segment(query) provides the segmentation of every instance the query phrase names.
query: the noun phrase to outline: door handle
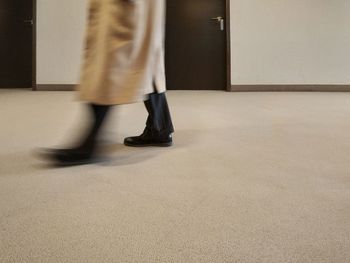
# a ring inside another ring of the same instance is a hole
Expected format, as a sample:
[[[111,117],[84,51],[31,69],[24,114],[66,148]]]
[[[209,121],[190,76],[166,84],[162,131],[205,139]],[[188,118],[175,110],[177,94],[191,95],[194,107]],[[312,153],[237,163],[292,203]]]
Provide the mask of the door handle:
[[[26,24],[33,25],[33,20],[24,20],[25,25]]]
[[[217,17],[210,18],[212,19],[210,20],[214,20],[220,23],[220,30],[223,31],[225,30],[225,19],[223,17],[219,16]]]
[[[217,17],[210,18],[212,19],[210,20],[215,20],[219,22],[224,18],[220,16]]]

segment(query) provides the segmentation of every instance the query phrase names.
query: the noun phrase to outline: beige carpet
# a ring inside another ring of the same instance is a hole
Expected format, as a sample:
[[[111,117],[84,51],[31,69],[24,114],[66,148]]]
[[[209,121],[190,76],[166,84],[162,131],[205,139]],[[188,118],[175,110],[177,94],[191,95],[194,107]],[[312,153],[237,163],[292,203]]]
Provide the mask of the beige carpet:
[[[72,168],[51,169],[33,155],[32,151],[37,147],[51,146],[74,140],[86,119],[81,104],[74,102],[74,92],[40,92],[0,90],[0,262],[85,262],[186,262],[251,262],[282,263],[287,262],[350,263],[350,93],[242,93],[177,91],[168,93],[176,130],[174,147],[166,149],[153,148],[143,149],[126,148],[120,144],[124,136],[138,134],[143,128],[146,113],[142,104],[122,106],[114,112],[106,129],[103,144],[110,157],[105,163]]]

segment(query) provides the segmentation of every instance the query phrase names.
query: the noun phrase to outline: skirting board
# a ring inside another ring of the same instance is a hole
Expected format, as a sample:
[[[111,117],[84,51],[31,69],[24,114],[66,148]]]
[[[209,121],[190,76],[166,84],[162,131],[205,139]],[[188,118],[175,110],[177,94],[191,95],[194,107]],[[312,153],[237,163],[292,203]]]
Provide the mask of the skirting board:
[[[76,85],[74,84],[39,84],[32,90],[43,91],[72,91],[74,90]]]
[[[324,84],[316,85],[309,84],[311,85],[296,85],[292,84],[290,85],[232,85],[231,87],[231,91],[234,92],[260,92],[258,91],[265,92],[272,91],[279,92],[300,92],[304,91],[323,92],[350,92],[350,85],[332,85]]]
[[[235,92],[255,92],[262,91],[260,92],[267,91],[283,91],[287,92],[288,91],[293,92],[304,91],[327,92],[350,92],[350,85],[232,85],[230,91]],[[74,91],[76,84],[38,84],[34,90],[43,91]]]

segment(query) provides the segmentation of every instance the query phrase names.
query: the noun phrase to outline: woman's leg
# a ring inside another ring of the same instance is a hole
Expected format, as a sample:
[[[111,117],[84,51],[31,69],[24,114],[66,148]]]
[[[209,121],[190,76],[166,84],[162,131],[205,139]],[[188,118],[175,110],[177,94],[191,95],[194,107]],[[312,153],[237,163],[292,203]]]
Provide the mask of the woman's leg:
[[[50,149],[45,151],[42,155],[51,160],[57,165],[62,166],[67,166],[78,165],[93,162],[96,149],[96,144],[97,138],[110,110],[111,106],[105,105],[87,104],[88,108],[90,112],[91,123],[85,134],[78,142],[75,146],[70,148],[64,149]]]
[[[128,146],[135,146],[139,147],[150,146],[171,146],[173,142],[172,141],[172,134],[174,130],[170,113],[165,93],[155,93],[149,94],[148,99],[144,103],[148,112],[148,116],[145,129],[143,133],[139,136],[129,137],[124,139],[124,144]]]

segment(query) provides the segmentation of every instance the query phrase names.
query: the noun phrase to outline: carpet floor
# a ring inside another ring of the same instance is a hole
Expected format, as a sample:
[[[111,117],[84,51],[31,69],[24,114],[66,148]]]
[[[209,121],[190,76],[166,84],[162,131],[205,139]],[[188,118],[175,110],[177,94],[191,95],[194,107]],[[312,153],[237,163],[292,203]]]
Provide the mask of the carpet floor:
[[[231,93],[211,91],[169,91],[168,98],[176,131],[174,135],[175,146],[168,148],[129,148],[122,145],[124,136],[138,135],[143,129],[147,114],[142,103],[115,107],[101,138],[101,149],[108,158],[102,163],[71,168],[53,168],[35,157],[35,150],[40,147],[69,145],[78,137],[87,120],[84,105],[76,102],[72,92],[34,92],[22,90],[0,90],[0,263],[17,262],[82,262],[86,263],[119,262],[248,262],[282,263],[286,262],[315,263],[350,263],[350,93]]]

